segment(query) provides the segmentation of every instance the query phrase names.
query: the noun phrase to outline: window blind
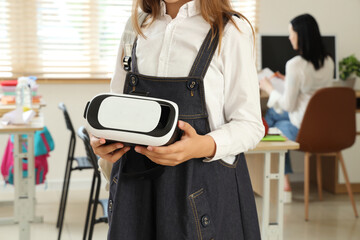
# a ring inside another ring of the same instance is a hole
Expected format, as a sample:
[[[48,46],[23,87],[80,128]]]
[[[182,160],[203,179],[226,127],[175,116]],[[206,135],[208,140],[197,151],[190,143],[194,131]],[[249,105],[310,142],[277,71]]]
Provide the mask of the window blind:
[[[74,79],[105,78],[111,77],[115,64],[117,49],[121,35],[127,20],[130,16],[132,7],[132,0],[0,0],[0,78],[13,78],[25,75],[34,75],[40,78]],[[256,27],[256,0],[232,0],[233,8],[245,15]]]

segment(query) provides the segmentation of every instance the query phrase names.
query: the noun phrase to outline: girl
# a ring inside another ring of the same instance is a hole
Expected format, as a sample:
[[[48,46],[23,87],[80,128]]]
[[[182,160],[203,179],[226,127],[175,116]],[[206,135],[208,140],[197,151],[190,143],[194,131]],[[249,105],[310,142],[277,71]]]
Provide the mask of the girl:
[[[139,34],[133,48],[131,71],[124,71],[121,62],[125,43],[121,43],[117,65],[111,84],[111,92],[128,93],[132,91],[148,92],[149,96],[172,100],[178,104],[180,113],[179,127],[183,132],[182,138],[172,145],[159,147],[149,146],[124,147],[123,143],[104,144],[106,140],[92,137],[91,142],[95,153],[103,159],[113,163],[111,177],[109,203],[109,225],[108,240],[125,239],[129,240],[150,239],[164,240],[175,239],[260,239],[257,215],[251,184],[243,152],[255,147],[265,133],[261,118],[259,98],[259,89],[254,61],[253,34],[250,25],[242,15],[237,13],[240,18],[235,16],[228,0],[135,0],[133,15],[135,26]],[[149,15],[143,27],[136,25],[138,6]],[[134,173],[151,171],[159,165],[165,166],[161,173],[130,177]]]
[[[334,65],[333,61],[326,51],[323,45],[318,25],[315,19],[310,14],[304,14],[294,18],[289,25],[289,39],[293,48],[299,55],[289,60],[286,64],[286,77],[279,74],[285,81],[285,89],[283,95],[274,90],[269,79],[264,79],[260,81],[260,88],[269,94],[269,99],[267,105],[270,109],[266,113],[265,119],[270,127],[277,127],[290,140],[295,141],[309,100],[316,91],[321,88],[330,86],[333,78],[334,69]],[[293,172],[292,171],[289,153],[285,154],[285,184],[284,189],[285,193],[284,202],[291,202],[291,189],[288,174]]]

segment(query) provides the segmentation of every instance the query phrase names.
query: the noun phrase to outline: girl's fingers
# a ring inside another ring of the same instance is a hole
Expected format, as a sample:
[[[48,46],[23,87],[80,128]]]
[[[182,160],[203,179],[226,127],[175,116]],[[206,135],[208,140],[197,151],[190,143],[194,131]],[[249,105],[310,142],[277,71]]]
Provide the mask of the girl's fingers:
[[[163,165],[172,166],[174,166],[184,161],[185,158],[183,153],[180,152],[165,154],[158,153],[147,150],[146,148],[137,146],[134,150],[141,154],[146,156],[150,159],[156,163]]]
[[[196,134],[196,131],[189,123],[179,120],[178,124],[179,128],[185,132],[185,134],[190,134],[188,135]]]
[[[130,147],[125,147],[119,150],[114,151],[112,154],[108,154],[110,155],[109,158],[110,156],[110,161],[114,163],[120,159],[126,152],[130,150]]]
[[[102,138],[98,138],[92,135],[90,137],[90,143],[93,148],[99,147],[99,146],[103,145],[106,141],[106,140]]]
[[[122,148],[125,146],[121,143],[111,143],[113,144],[105,145],[101,145],[95,148],[94,149],[94,153],[100,156],[103,155],[105,155],[113,152],[117,150],[118,149]]]
[[[168,154],[175,153],[183,151],[183,146],[181,141],[180,141],[175,142],[175,143],[168,146],[154,147],[156,146],[149,146],[145,149],[151,152],[162,154]]]

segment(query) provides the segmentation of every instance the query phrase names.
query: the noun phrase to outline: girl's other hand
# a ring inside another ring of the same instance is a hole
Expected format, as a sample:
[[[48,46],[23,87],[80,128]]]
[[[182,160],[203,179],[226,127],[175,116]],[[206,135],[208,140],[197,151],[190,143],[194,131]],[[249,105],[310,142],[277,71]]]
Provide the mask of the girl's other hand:
[[[216,150],[216,146],[215,142],[211,136],[205,135],[198,135],[193,127],[189,124],[183,121],[179,121],[178,124],[179,128],[184,131],[182,138],[178,141],[168,146],[162,146],[158,147],[150,146],[146,147],[140,146],[135,146],[135,151],[148,157],[149,159],[158,164],[168,166],[175,166],[193,158],[197,158],[210,157],[214,156]]]
[[[98,138],[90,134],[90,143],[93,149],[94,153],[100,157],[101,158],[105,160],[113,163],[120,159],[126,152],[130,150],[130,147],[124,147],[123,143],[118,142],[109,144],[105,144],[106,140],[102,138]]]

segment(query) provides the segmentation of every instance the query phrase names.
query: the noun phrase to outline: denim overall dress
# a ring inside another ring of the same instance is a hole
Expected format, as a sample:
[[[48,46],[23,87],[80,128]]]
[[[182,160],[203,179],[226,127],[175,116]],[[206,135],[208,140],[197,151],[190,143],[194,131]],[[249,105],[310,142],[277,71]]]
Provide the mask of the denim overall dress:
[[[214,239],[223,240],[244,239],[248,240],[260,239],[260,234],[254,196],[246,163],[243,152],[237,156],[234,164],[230,165],[221,160],[206,163],[199,159],[192,159],[174,167],[164,167],[162,172],[155,176],[135,177],[126,177],[126,172],[141,171],[157,166],[144,156],[137,153],[132,149],[113,165],[111,176],[109,203],[108,207],[109,223],[108,240],[209,240]],[[146,92],[148,96],[170,100],[176,102],[179,107],[179,118],[191,124],[200,135],[205,135],[210,131],[205,100],[204,84],[203,80],[218,44],[218,33],[211,42],[211,29],[205,39],[194,62],[188,77],[158,77],[141,75],[138,71],[135,53],[136,47],[134,43],[132,58],[132,71],[127,73],[124,89],[124,93],[130,93],[131,91]]]

